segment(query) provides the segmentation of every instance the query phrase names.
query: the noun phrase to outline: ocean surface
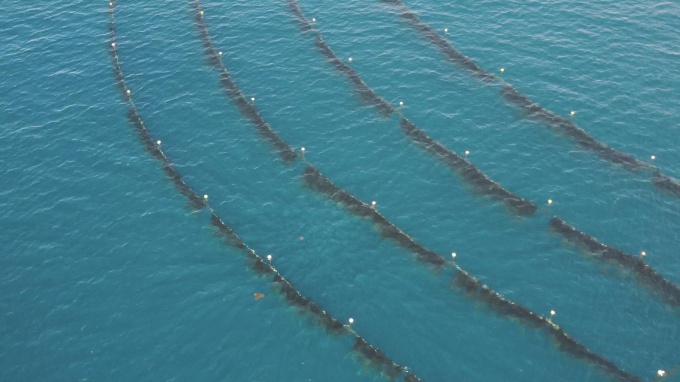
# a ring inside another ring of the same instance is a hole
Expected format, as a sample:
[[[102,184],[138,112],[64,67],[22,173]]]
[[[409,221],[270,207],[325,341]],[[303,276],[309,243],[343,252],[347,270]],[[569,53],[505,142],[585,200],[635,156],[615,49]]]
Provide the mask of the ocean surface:
[[[267,281],[252,274],[237,251],[223,244],[202,215],[193,212],[140,143],[126,116],[127,108],[117,89],[108,50],[108,5],[106,1],[66,0],[58,2],[1,1],[0,10],[0,381],[380,381],[385,379],[352,351],[352,341],[329,335],[284,301]],[[411,143],[400,130],[398,118],[379,116],[315,48],[312,35],[302,33],[285,0],[203,1],[207,26],[234,79],[284,141],[297,148],[333,182],[369,204],[373,200],[385,216],[424,245],[446,257],[456,251],[458,264],[507,298],[546,316],[555,309],[554,321],[585,346],[646,381],[654,380],[658,369],[672,370],[680,366],[680,313],[617,266],[602,264],[547,229],[551,213],[604,242],[634,255],[646,250],[646,262],[669,280],[680,284],[680,199],[651,185],[648,172],[633,174],[575,146],[571,140],[529,120],[503,100],[496,86],[485,85],[446,59],[381,0],[299,0],[302,9],[337,54],[347,59],[368,85],[393,104],[405,102],[401,112],[433,138],[459,153],[469,150],[469,160],[501,185],[550,211],[528,218],[515,217],[498,201],[476,194],[458,175]],[[497,314],[453,289],[449,278],[417,263],[411,254],[380,235],[375,227],[305,187],[300,179],[303,163],[286,166],[225,94],[204,55],[189,1],[119,0],[116,9],[118,51],[126,79],[147,128],[195,191],[209,195],[212,206],[259,255],[272,254],[276,268],[305,295],[343,321],[353,316],[355,331],[426,381],[608,381],[609,376],[563,352],[543,334]],[[676,1],[497,1],[453,2],[410,0],[406,4],[481,67],[498,75],[547,109],[567,117],[572,110],[576,124],[609,146],[656,164],[668,175],[680,178],[680,3]],[[254,302],[253,293],[266,294]]]

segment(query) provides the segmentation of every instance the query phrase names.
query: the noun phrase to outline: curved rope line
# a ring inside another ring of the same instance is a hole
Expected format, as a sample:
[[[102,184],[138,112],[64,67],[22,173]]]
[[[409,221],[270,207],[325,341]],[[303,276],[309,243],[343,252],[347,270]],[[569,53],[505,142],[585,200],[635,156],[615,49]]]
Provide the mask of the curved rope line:
[[[452,281],[457,290],[485,304],[492,310],[503,316],[517,319],[525,325],[542,330],[556,342],[558,348],[577,358],[595,365],[608,374],[622,381],[640,381],[637,377],[619,368],[614,363],[591,351],[568,335],[564,330],[550,320],[533,312],[526,307],[507,300],[471,275],[453,262],[449,263],[455,272]],[[440,268],[446,263],[445,259],[421,245],[388,220],[375,209],[334,184],[326,178],[308,162],[302,177],[306,184],[312,189],[340,204],[350,212],[358,216],[369,219],[376,225],[384,236],[393,240],[412,253],[416,254],[416,258],[422,262]],[[205,15],[200,0],[192,0],[196,23],[202,37],[208,60],[220,73],[222,80],[228,72],[222,60],[222,55],[214,47],[205,22]],[[240,91],[234,82],[230,81],[228,91],[232,93]]]
[[[549,226],[552,230],[561,235],[567,240],[575,245],[585,249],[595,255],[595,257],[603,261],[612,262],[632,272],[640,282],[649,287],[663,297],[666,302],[672,305],[680,306],[680,287],[666,279],[649,266],[640,258],[626,253],[620,250],[601,243],[593,237],[578,230],[564,221],[554,216],[549,222]]]
[[[301,311],[314,317],[321,326],[328,332],[334,335],[348,335],[354,338],[353,351],[368,360],[379,371],[392,378],[403,376],[407,382],[419,382],[419,378],[407,368],[392,361],[378,348],[372,345],[348,325],[344,325],[312,300],[304,296],[270,264],[266,262],[238,236],[232,228],[227,225],[211,206],[207,203],[207,197],[201,198],[188,186],[162,150],[159,143],[153,141],[152,137],[140,116],[132,98],[130,89],[126,85],[118,54],[116,42],[115,13],[116,0],[110,0],[109,5],[110,54],[111,53],[115,77],[125,101],[130,104],[128,118],[136,130],[139,138],[147,152],[163,164],[163,169],[181,194],[185,196],[194,210],[207,210],[210,214],[210,223],[225,240],[231,246],[245,252],[248,265],[254,273],[270,278],[274,288],[287,302]]]
[[[509,191],[491,179],[467,159],[456,153],[430,137],[413,123],[404,117],[400,110],[396,108],[376,94],[374,90],[367,86],[356,71],[335,54],[319,33],[315,31],[315,46],[337,70],[346,76],[349,81],[353,84],[356,91],[383,115],[398,114],[400,118],[402,132],[419,147],[441,161],[452,169],[481,194],[493,197],[503,202],[512,212],[521,216],[530,216],[535,214],[537,206],[533,203]],[[314,30],[313,25],[306,19],[296,0],[288,0],[289,7],[297,19],[303,32]]]
[[[610,163],[621,165],[632,173],[642,169],[650,169],[654,172],[650,182],[658,188],[662,189],[675,196],[680,198],[680,181],[669,176],[662,174],[659,169],[650,164],[636,158],[629,154],[617,150],[597,140],[575,124],[572,120],[562,117],[540,106],[499,77],[482,69],[468,57],[461,53],[448,41],[437,33],[433,28],[423,21],[401,0],[380,0],[397,8],[400,15],[406,22],[439,49],[442,54],[451,62],[465,69],[474,77],[486,83],[491,84],[497,83],[501,85],[501,96],[510,104],[524,111],[528,119],[568,136],[580,147],[596,154]]]
[[[511,193],[489,178],[468,161],[429,137],[401,114],[398,109],[391,109],[401,115],[401,128],[407,136],[426,150],[459,172],[463,178],[480,189],[505,201],[507,205],[517,213],[524,216],[533,215],[537,209],[536,205],[525,199]],[[680,305],[680,288],[660,275],[641,260],[609,246],[608,256],[597,256],[597,260],[612,261],[617,265],[633,273],[637,280],[650,287],[656,292],[661,295],[665,302],[674,305]],[[305,17],[296,0],[288,0],[288,4],[300,25],[303,32],[313,31],[316,36],[316,46],[333,65],[347,75],[355,83],[359,82],[366,86],[355,71],[341,60],[324,41],[321,35]],[[571,231],[578,231],[559,218],[553,217],[549,224],[553,231],[571,241]],[[592,242],[598,242],[595,238],[580,231],[578,236]],[[464,64],[472,70],[482,70],[468,64]],[[558,229],[561,227],[571,227],[568,229]],[[557,220],[563,224],[554,224]],[[379,97],[369,88],[374,96]],[[481,75],[480,78],[490,78]],[[461,59],[464,63],[468,61]]]

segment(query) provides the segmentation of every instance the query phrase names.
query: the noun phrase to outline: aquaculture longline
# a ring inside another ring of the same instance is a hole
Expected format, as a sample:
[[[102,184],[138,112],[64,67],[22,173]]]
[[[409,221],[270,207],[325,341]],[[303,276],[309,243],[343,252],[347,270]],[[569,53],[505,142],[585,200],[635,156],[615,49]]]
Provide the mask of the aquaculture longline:
[[[428,136],[414,124],[403,116],[401,112],[390,105],[390,113],[398,111],[401,121],[401,129],[410,139],[453,169],[479,192],[500,199],[515,213],[521,216],[532,216],[537,210],[537,205],[505,189],[498,183],[492,180],[468,160],[445,147]],[[656,291],[669,304],[680,305],[680,288],[659,274],[641,260],[628,255],[622,256],[622,251],[609,247],[608,256],[600,256],[595,252],[597,259],[612,262],[634,274],[637,280]],[[315,37],[315,45],[334,67],[347,76],[355,86],[357,91],[373,102],[381,113],[387,109],[384,99],[380,97],[361,80],[358,73],[336,55],[305,16],[299,6],[297,0],[288,0],[289,6],[304,33],[314,32]],[[452,60],[476,74],[476,76],[484,80],[492,80],[497,78],[478,67],[468,58],[459,53],[451,45],[418,19],[415,15],[408,13],[408,19],[417,24],[419,30],[424,29],[431,38],[435,39],[437,44],[443,46],[446,53]],[[553,222],[558,220],[568,224],[555,216],[549,224],[554,231],[568,238],[565,230],[555,229]],[[655,175],[656,182],[671,185],[671,181],[665,178],[657,171]],[[591,241],[596,241],[593,237],[581,232],[581,236],[589,236]]]
[[[460,52],[446,39],[438,34],[436,30],[422,20],[401,0],[380,0],[383,2],[395,7],[402,18],[425,38],[438,48],[445,58],[469,72],[472,76],[490,84],[496,83],[501,85],[501,95],[508,103],[524,111],[528,119],[543,125],[569,137],[583,149],[591,151],[610,163],[618,164],[632,172],[642,169],[650,169],[654,172],[651,181],[653,185],[668,192],[680,198],[680,181],[663,174],[657,168],[626,153],[621,152],[597,140],[569,119],[561,116],[540,106],[525,95],[499,77],[481,68],[471,59]]]
[[[358,334],[355,330],[339,321],[313,301],[303,295],[269,263],[264,261],[256,252],[245,244],[232,228],[228,226],[207,202],[207,197],[201,198],[188,186],[162,150],[159,142],[153,140],[140,115],[132,99],[131,91],[126,85],[118,54],[116,42],[115,9],[116,1],[111,0],[109,4],[109,16],[110,43],[109,48],[112,58],[114,73],[117,82],[125,100],[130,106],[128,117],[137,132],[141,142],[148,153],[162,162],[164,170],[179,192],[187,198],[192,208],[196,210],[206,209],[210,214],[210,223],[225,240],[230,245],[244,252],[248,264],[252,271],[271,280],[274,289],[280,293],[288,303],[296,307],[302,312],[312,316],[328,332],[335,335],[344,335],[353,337],[354,341],[353,350],[372,364],[376,369],[392,378],[402,375],[407,382],[416,382],[421,380],[405,367],[392,361],[379,348],[375,347]]]
[[[527,308],[507,300],[472,276],[454,263],[448,262],[455,272],[452,282],[461,292],[485,304],[501,315],[518,319],[523,324],[542,330],[554,340],[559,348],[577,358],[588,362],[621,381],[640,381],[637,377],[618,368],[614,363],[591,351],[568,335],[564,330],[550,320],[531,311]],[[441,268],[446,264],[445,259],[421,245],[388,220],[374,208],[361,201],[326,178],[313,166],[307,162],[307,166],[302,176],[305,182],[312,189],[340,204],[353,214],[369,219],[377,226],[383,235],[393,240],[412,253],[416,254],[416,258],[421,262]],[[243,94],[231,78],[222,59],[222,54],[214,46],[205,22],[205,13],[199,0],[194,0],[192,4],[196,23],[203,41],[208,62],[220,72],[220,82],[237,104],[246,97],[234,96],[234,94]],[[247,109],[239,104],[239,108],[246,118],[252,121],[264,121],[254,104]],[[267,139],[280,154],[283,146],[285,151],[294,149],[282,141],[275,143]],[[308,30],[311,23],[303,24],[303,29]]]

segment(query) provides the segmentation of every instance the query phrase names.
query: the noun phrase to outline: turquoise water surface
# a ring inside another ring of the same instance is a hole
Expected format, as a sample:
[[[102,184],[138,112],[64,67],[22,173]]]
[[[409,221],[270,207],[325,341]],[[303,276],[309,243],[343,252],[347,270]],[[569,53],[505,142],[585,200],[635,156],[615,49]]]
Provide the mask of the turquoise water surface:
[[[141,145],[126,117],[127,107],[117,89],[108,52],[108,3],[80,0],[46,3],[0,1],[0,175],[0,381],[206,380],[243,381],[379,381],[384,379],[352,351],[351,341],[329,335],[291,307],[263,279],[253,276],[237,251],[222,244],[201,214],[194,213]],[[209,194],[212,207],[259,254],[272,254],[275,267],[303,293],[343,321],[353,316],[355,331],[426,381],[609,381],[599,370],[558,350],[546,336],[499,315],[452,289],[446,272],[433,272],[361,219],[305,187],[299,178],[303,164],[285,165],[219,87],[218,74],[207,65],[189,1],[118,0],[116,13],[118,53],[136,104],[150,132],[196,192]],[[476,194],[458,175],[411,143],[400,130],[397,117],[382,118],[320,54],[311,35],[302,33],[285,0],[203,1],[210,33],[235,81],[285,142],[298,149],[331,180],[365,202],[375,201],[381,213],[425,246],[442,255],[457,252],[457,263],[502,295],[544,316],[555,310],[554,321],[585,346],[646,381],[655,380],[657,369],[673,370],[680,365],[680,312],[616,266],[603,265],[548,230],[549,213],[527,218],[514,217],[500,202]],[[606,243],[634,255],[646,250],[646,262],[668,279],[680,285],[680,199],[651,186],[648,173],[633,174],[575,146],[570,140],[524,118],[520,111],[504,103],[496,87],[484,84],[452,64],[382,1],[299,0],[302,9],[337,54],[348,59],[366,83],[394,105],[404,101],[403,114],[445,146],[460,153],[469,150],[469,159],[491,178]],[[408,6],[484,69],[497,74],[544,107],[566,117],[574,109],[576,123],[600,141],[647,161],[652,154],[665,174],[680,177],[680,2],[481,1],[468,3],[409,0]],[[252,293],[264,293],[267,297],[255,302]]]

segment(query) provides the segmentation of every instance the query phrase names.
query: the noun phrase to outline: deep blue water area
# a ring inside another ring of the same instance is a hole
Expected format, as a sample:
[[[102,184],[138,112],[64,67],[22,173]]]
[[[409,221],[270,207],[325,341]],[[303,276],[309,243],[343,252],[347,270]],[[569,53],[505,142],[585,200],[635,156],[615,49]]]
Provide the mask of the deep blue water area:
[[[378,381],[386,380],[353,352],[349,338],[331,336],[284,302],[267,281],[252,274],[238,251],[221,243],[204,212],[193,212],[163,173],[160,163],[145,152],[126,116],[128,106],[117,90],[108,49],[108,3],[77,0],[44,4],[7,0],[0,2],[0,330],[0,381],[76,380]],[[647,263],[669,280],[680,285],[680,199],[651,185],[649,171],[631,173],[579,148],[569,138],[531,121],[501,98],[499,85],[487,85],[452,63],[398,15],[393,7],[380,1],[299,0],[300,7],[332,49],[355,69],[369,87],[394,105],[404,102],[401,112],[433,138],[459,154],[469,150],[469,160],[509,190],[540,205],[536,217],[517,217],[499,202],[475,192],[459,175],[412,143],[402,132],[397,116],[381,117],[315,47],[313,32],[302,33],[285,0],[203,1],[206,24],[231,76],[275,131],[333,182],[368,204],[376,200],[378,211],[418,241],[448,259],[456,251],[456,263],[507,298],[545,316],[555,309],[554,321],[585,346],[646,381],[654,380],[658,369],[672,370],[680,365],[680,312],[617,266],[602,263],[547,229],[553,213],[607,244],[635,255],[645,250]],[[211,207],[260,255],[272,254],[275,267],[303,293],[343,322],[353,316],[355,331],[426,381],[607,381],[609,376],[559,350],[547,336],[497,314],[451,287],[450,270],[432,271],[365,221],[306,187],[300,178],[305,163],[285,164],[219,86],[219,73],[207,64],[189,1],[119,1],[116,6],[117,48],[126,81],[145,124],[192,189],[209,196]],[[409,0],[406,5],[481,67],[501,77],[542,106],[568,118],[605,144],[659,166],[666,174],[680,179],[680,2],[483,1],[468,3]]]

